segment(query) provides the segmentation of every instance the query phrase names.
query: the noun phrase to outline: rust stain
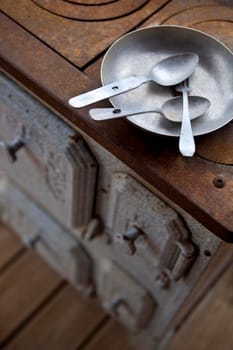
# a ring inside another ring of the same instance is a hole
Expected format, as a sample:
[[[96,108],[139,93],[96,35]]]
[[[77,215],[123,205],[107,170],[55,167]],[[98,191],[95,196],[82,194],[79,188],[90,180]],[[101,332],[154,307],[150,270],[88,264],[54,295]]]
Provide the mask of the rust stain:
[[[122,0],[116,1],[98,6],[90,6],[80,5],[58,0],[52,0],[48,1],[38,0],[44,3],[45,9],[39,6],[31,0],[0,0],[0,7],[1,10],[61,55],[76,65],[81,68],[102,52],[115,40],[119,37],[135,27],[140,22],[146,19],[150,14],[155,12],[168,1],[166,0],[155,0],[151,1],[139,0],[132,0],[128,1]],[[86,20],[78,20],[67,18],[65,10],[67,5],[72,7],[71,16],[78,11],[78,15],[85,11]],[[100,16],[97,21],[88,21],[88,16],[95,16],[101,10],[106,19],[102,21]],[[117,15],[117,19],[109,19],[112,15]],[[77,56],[77,50],[81,53]],[[57,12],[53,14],[52,9]],[[76,12],[72,8],[77,8]]]
[[[204,158],[215,162],[227,165],[233,165],[233,121],[227,125],[219,130],[213,133],[198,138],[197,145],[197,153]]]
[[[103,4],[90,2],[87,6],[82,6],[88,4],[81,4],[70,2],[65,2],[61,0],[49,0],[51,1],[43,0],[33,0],[34,3],[54,14],[64,17],[72,19],[93,21],[94,20],[107,20],[121,17],[129,14],[137,10],[145,4],[149,0],[127,0],[127,3],[125,0],[121,0],[102,3]]]

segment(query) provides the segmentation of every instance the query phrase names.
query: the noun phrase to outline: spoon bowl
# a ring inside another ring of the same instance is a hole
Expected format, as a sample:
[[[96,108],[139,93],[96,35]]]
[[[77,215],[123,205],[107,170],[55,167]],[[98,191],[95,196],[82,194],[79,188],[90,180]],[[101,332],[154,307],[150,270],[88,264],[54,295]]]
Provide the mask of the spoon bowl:
[[[169,100],[164,103],[161,108],[162,113],[165,117],[167,119],[174,122],[182,122],[183,102],[183,98],[181,97],[176,97],[174,98]],[[193,120],[197,118],[207,112],[210,106],[210,101],[206,98],[198,96],[190,96],[188,97],[189,103],[189,112],[190,120]]]
[[[199,58],[197,54],[193,53],[181,53],[164,59],[152,68],[151,74],[151,79],[157,83],[163,86],[169,86],[176,85],[185,80],[191,75],[198,64]]]

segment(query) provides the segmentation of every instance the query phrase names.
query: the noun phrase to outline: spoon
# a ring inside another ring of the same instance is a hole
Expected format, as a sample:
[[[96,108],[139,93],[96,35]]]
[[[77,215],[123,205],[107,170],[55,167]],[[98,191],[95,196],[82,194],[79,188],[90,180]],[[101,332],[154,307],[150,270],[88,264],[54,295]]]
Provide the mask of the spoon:
[[[182,119],[180,135],[179,142],[179,149],[182,155],[184,156],[191,157],[194,155],[195,151],[195,145],[194,136],[193,136],[191,123],[190,116],[190,110],[188,94],[190,92],[189,83],[188,79],[187,79],[181,83],[177,86],[176,87],[176,91],[178,91],[182,93],[183,99],[183,106]]]
[[[100,121],[119,118],[134,115],[153,112],[158,113],[162,115],[167,119],[174,122],[182,122],[183,102],[182,97],[176,97],[167,101],[163,104],[161,108],[153,108],[155,107],[147,108],[131,108],[122,110],[118,108],[100,108],[90,109],[89,114],[93,120]],[[189,96],[189,104],[190,120],[194,119],[205,113],[209,109],[210,105],[210,101],[204,97],[194,96]]]
[[[88,92],[82,94],[73,98],[69,99],[69,104],[76,108],[80,108],[88,105],[120,94],[134,89],[147,82],[152,81],[164,86],[169,86],[176,85],[180,83],[190,76],[193,72],[198,63],[199,59],[198,55],[193,53],[182,53],[174,55],[162,60],[158,63],[152,67],[149,75],[141,76],[130,76],[126,78],[106,85]]]

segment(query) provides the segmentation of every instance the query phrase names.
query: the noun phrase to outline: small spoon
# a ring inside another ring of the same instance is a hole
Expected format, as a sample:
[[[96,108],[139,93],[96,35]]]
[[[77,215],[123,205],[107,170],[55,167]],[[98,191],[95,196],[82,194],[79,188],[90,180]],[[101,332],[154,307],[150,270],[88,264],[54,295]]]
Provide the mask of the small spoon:
[[[119,118],[134,115],[153,112],[158,113],[162,115],[167,119],[174,122],[182,122],[183,102],[182,97],[176,97],[167,101],[163,104],[161,108],[153,108],[155,107],[147,108],[131,108],[122,110],[117,108],[100,108],[90,109],[89,114],[93,120],[100,121]],[[190,120],[194,119],[202,115],[209,109],[210,105],[210,101],[204,97],[194,96],[189,96],[189,104]]]
[[[150,74],[146,76],[131,76],[121,80],[114,82],[93,90],[72,98],[68,101],[70,105],[76,108],[80,108],[88,105],[120,94],[134,89],[147,82],[152,81],[164,86],[169,86],[176,85],[183,81],[190,76],[193,72],[199,61],[198,55],[193,53],[183,53],[174,55],[162,60],[158,63],[152,67]]]
[[[179,142],[179,149],[182,155],[187,157],[191,157],[194,155],[195,151],[195,144],[194,137],[192,131],[191,121],[190,116],[190,110],[188,94],[190,92],[189,83],[188,79],[187,79],[181,83],[177,86],[176,85],[176,90],[182,93],[183,99],[183,106],[182,119],[180,135]]]

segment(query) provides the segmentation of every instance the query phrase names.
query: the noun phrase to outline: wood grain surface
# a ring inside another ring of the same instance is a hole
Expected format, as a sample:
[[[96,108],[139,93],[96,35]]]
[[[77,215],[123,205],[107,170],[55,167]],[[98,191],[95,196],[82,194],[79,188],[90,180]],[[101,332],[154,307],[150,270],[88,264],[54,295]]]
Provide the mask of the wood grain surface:
[[[1,227],[0,234],[0,273],[8,263],[24,250],[20,241],[15,235],[9,233],[9,231],[6,226],[0,223]]]
[[[133,350],[133,349],[132,345],[130,345],[128,337],[125,331],[120,324],[115,323],[114,321],[111,321],[106,324],[96,336],[96,337],[91,340],[90,343],[85,346],[83,350],[117,350]]]
[[[56,287],[61,283],[62,279],[49,268],[45,264],[39,257],[30,252],[27,252],[18,259],[17,263],[10,266],[4,273],[0,275],[0,342],[4,340],[38,307],[43,300],[51,294]]]
[[[52,350],[70,350],[74,349],[91,350],[109,349],[116,350],[133,350],[129,345],[128,334],[125,330],[102,311],[96,299],[84,298],[73,288],[66,283],[34,253],[26,250],[18,239],[8,227],[0,224],[0,349],[9,350],[35,350],[39,349]]]
[[[233,319],[233,263],[231,265],[221,278],[217,284],[201,302],[171,342],[166,350],[210,350],[229,350],[233,349],[233,333],[232,329]]]
[[[77,349],[106,316],[97,304],[96,302],[85,300],[70,286],[65,286],[42,311],[37,314],[34,318],[10,344],[5,348],[8,350],[34,349],[33,350],[45,349],[68,350]]]

